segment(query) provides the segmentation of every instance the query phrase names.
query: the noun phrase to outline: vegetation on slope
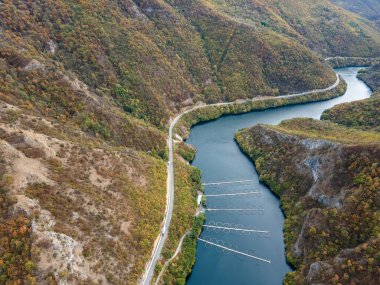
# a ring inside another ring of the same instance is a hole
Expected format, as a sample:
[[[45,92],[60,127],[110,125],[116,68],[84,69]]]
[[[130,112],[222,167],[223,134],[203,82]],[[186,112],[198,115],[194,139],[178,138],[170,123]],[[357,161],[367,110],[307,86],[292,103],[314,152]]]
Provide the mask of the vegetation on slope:
[[[375,64],[366,69],[361,70],[358,75],[358,77],[362,80],[368,85],[370,86],[372,90],[376,91],[380,91],[380,64]]]
[[[23,112],[40,116],[52,120],[59,125],[71,126],[73,128],[79,128],[88,134],[96,137],[100,137],[115,145],[127,146],[146,151],[152,151],[162,155],[165,151],[165,136],[150,124],[137,119],[119,109],[115,103],[104,97],[97,95],[84,84],[72,73],[64,74],[64,70],[55,66],[59,64],[50,61],[43,63],[33,59],[33,53],[37,52],[34,48],[29,52],[22,50],[22,45],[18,46],[17,39],[8,39],[3,43],[0,53],[1,57],[0,62],[0,100],[22,108]],[[15,47],[21,49],[16,51]]]
[[[279,126],[258,126],[240,132],[235,136],[242,149],[254,160],[262,180],[280,197],[282,208],[286,216],[285,231],[286,252],[288,261],[297,269],[286,276],[285,284],[307,284],[311,283],[334,284],[376,284],[380,276],[379,267],[380,233],[378,228],[380,213],[379,209],[380,165],[380,138],[378,133],[361,131],[337,125],[333,123],[308,119],[296,119],[282,122]]]
[[[199,108],[182,116],[175,128],[176,133],[180,134],[185,139],[188,135],[191,127],[199,123],[216,119],[224,115],[239,114],[257,110],[269,109],[287,105],[298,104],[306,102],[312,102],[326,100],[342,95],[346,90],[347,85],[342,79],[339,84],[335,89],[320,93],[313,93],[308,95],[285,98],[261,98],[261,100],[253,100],[237,101],[232,104],[224,105],[208,106],[204,108]],[[187,155],[192,156],[191,152]],[[184,150],[180,151],[184,153]]]
[[[335,4],[340,6],[348,10],[358,14],[364,17],[373,22],[376,24],[379,29],[380,27],[380,5],[379,1],[375,0],[332,0]]]
[[[1,240],[0,257],[0,282],[26,282],[44,284],[56,282],[134,284],[141,275],[159,231],[164,211],[166,192],[166,126],[170,117],[182,108],[200,101],[211,102],[264,95],[270,96],[328,86],[335,78],[330,68],[298,38],[262,25],[258,29],[227,16],[204,1],[119,1],[115,0],[77,1],[35,1],[5,0],[0,5],[0,149],[6,168],[0,175],[10,183],[3,191],[6,203],[1,228],[5,238]],[[174,243],[193,222],[194,191],[197,183],[192,180],[193,169],[180,168],[177,179],[184,190],[177,189],[178,202],[187,205],[172,218],[177,232],[173,231],[170,241]],[[229,112],[237,112],[325,98],[337,95],[342,91],[343,84],[337,92],[290,100],[266,101],[245,106],[229,108]],[[369,36],[368,46],[359,48],[366,53],[370,51],[375,37]],[[192,150],[181,148],[181,155],[188,159],[193,157]],[[373,32],[365,26],[360,26],[367,35]],[[171,243],[168,252],[175,247]]]
[[[45,106],[47,100],[38,96],[40,92],[52,94],[64,85],[61,78],[71,70],[79,79],[87,85],[92,93],[114,103],[122,111],[159,127],[164,127],[171,112],[199,100],[210,102],[263,95],[274,95],[326,86],[333,81],[333,73],[317,56],[297,41],[273,30],[264,28],[256,29],[225,17],[202,3],[190,3],[186,1],[175,1],[172,6],[161,1],[148,1],[137,4],[132,1],[120,2],[111,0],[83,1],[35,1],[31,3],[16,0],[4,2],[0,10],[2,33],[1,55],[3,59],[2,69],[18,69],[3,83],[5,93],[12,89],[14,82],[23,81],[20,71],[34,59],[44,66],[33,64],[26,69],[38,72],[44,71],[45,75],[33,74],[29,76],[42,79],[31,86],[36,94],[33,99]],[[23,86],[22,91],[24,104],[31,103],[30,88]],[[48,89],[46,82],[58,84],[54,89]],[[75,114],[79,110],[71,110],[70,115]],[[49,98],[55,104],[57,99]],[[109,122],[95,122],[101,125]]]
[[[376,64],[359,72],[358,77],[367,83],[375,92],[371,97],[371,98],[354,102],[337,105],[323,113],[321,119],[330,121],[350,127],[358,128],[365,130],[380,131],[380,65]]]
[[[333,57],[327,58],[326,62],[328,62],[333,68],[354,67],[359,67],[357,66],[363,67],[367,67],[380,62],[380,58],[379,57],[375,58],[371,57],[341,57],[337,56],[339,57]]]
[[[196,249],[197,239],[200,234],[202,230],[205,219],[205,215],[203,213],[198,216],[194,218],[194,222],[193,226],[191,230],[185,238],[182,245],[181,251],[178,257],[171,262],[161,280],[161,284],[175,284],[182,285],[186,284],[186,278],[190,273],[195,263]]]
[[[99,95],[111,98],[126,112],[159,126],[164,126],[168,118],[168,111],[201,93],[211,75],[210,68],[203,50],[201,39],[190,25],[168,5],[160,1],[151,1],[140,6],[131,1],[96,0],[98,1],[36,1],[29,3],[22,1],[6,1],[1,7],[0,11],[3,41],[10,43],[14,54],[24,48],[31,52],[32,59],[39,55],[45,61],[53,60],[61,63],[60,67],[73,71],[91,88]],[[15,61],[13,54],[10,59]],[[51,54],[52,49],[56,50]]]
[[[248,25],[219,13],[214,7],[210,7],[208,1],[173,1],[176,6],[183,11],[185,17],[189,18],[200,34],[203,40],[206,53],[223,94],[223,100],[232,101],[236,99],[249,98],[259,95],[276,95],[295,92],[300,90],[320,88],[331,84],[335,78],[331,70],[326,69],[324,62],[302,44],[280,33],[264,28],[258,28]],[[214,103],[218,98],[213,98]]]
[[[374,93],[371,98],[351,103],[347,103],[338,105],[328,110],[323,113],[321,118],[324,120],[329,120],[339,124],[345,125],[345,126],[357,128],[365,130],[370,130],[380,132],[380,93]]]
[[[37,284],[44,284],[69,281],[78,284],[97,284],[101,282],[116,284],[135,284],[141,273],[147,260],[150,256],[152,245],[159,232],[165,207],[166,187],[166,163],[161,159],[127,148],[115,148],[107,144],[101,139],[95,139],[76,130],[55,128],[52,122],[42,118],[24,114],[20,109],[2,104],[0,116],[0,153],[2,158],[2,181],[8,181],[5,187],[2,183],[2,191],[7,208],[2,213],[2,233],[11,233],[11,237],[4,234],[1,247],[1,271],[4,284],[17,280],[26,281],[34,276]],[[7,237],[12,242],[7,247]]]
[[[380,134],[370,131],[364,131],[358,130],[351,128],[346,127],[339,124],[328,121],[321,121],[321,122],[310,119],[299,118],[291,120],[287,121],[283,121],[280,125],[275,126],[271,126],[271,128],[282,133],[286,134],[295,135],[302,138],[311,138],[316,139],[320,138],[334,142],[350,144],[357,141],[363,144],[368,144],[375,143],[380,141]]]
[[[3,155],[0,155],[0,179],[0,238],[0,284],[17,284],[17,282],[24,281],[28,284],[36,284],[36,280],[34,276],[34,264],[31,260],[31,221],[27,216],[22,213],[18,213],[14,215],[11,214],[12,205],[15,203],[14,199],[8,194],[12,177],[5,175],[5,163]]]
[[[264,29],[282,33],[287,35],[291,38],[306,44],[314,50],[325,56],[359,56],[370,57],[375,54],[379,55],[379,50],[380,36],[379,31],[373,28],[369,22],[362,19],[355,15],[340,9],[327,0],[282,1],[270,0],[205,0],[204,2],[224,15],[245,24],[252,25],[258,28],[263,27]]]

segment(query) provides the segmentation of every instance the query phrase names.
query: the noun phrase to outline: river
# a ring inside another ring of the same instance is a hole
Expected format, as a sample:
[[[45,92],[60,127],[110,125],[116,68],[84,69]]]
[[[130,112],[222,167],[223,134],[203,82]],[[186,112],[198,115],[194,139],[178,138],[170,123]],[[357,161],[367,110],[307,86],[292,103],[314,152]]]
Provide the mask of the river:
[[[216,247],[208,245],[202,241],[198,242],[196,252],[196,263],[187,281],[187,285],[233,285],[237,284],[264,285],[281,285],[286,273],[292,270],[286,262],[283,233],[284,217],[280,208],[279,199],[273,195],[269,189],[259,182],[258,175],[253,164],[240,150],[238,146],[234,141],[234,134],[240,129],[249,127],[260,123],[271,124],[278,124],[283,120],[298,117],[307,117],[319,119],[323,111],[337,104],[367,98],[371,95],[371,91],[366,84],[356,78],[359,67],[335,69],[348,84],[346,93],[340,97],[327,101],[282,107],[263,111],[256,111],[240,115],[228,116],[193,127],[187,143],[192,144],[198,150],[193,165],[201,169],[203,182],[227,181],[232,180],[253,180],[252,182],[241,184],[228,184],[218,187],[205,186],[205,195],[251,192],[260,192],[260,194],[251,195],[208,197],[207,202],[207,207],[217,209],[224,208],[228,211],[206,211],[206,224],[227,223],[226,226],[234,225],[240,228],[252,228],[269,231],[269,234],[244,234],[240,232],[210,231],[205,229],[201,234],[201,238],[233,249],[271,261],[267,263],[234,253],[227,254]],[[264,209],[262,211],[230,211],[229,209]]]

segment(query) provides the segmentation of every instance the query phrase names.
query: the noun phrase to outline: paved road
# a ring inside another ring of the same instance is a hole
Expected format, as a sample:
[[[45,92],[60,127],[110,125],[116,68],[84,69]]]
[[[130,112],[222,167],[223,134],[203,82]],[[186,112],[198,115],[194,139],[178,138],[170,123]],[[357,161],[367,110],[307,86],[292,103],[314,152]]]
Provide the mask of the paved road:
[[[167,183],[168,190],[167,191],[167,199],[166,210],[162,230],[158,238],[156,243],[150,260],[147,265],[145,272],[140,283],[140,284],[145,285],[150,285],[152,278],[154,274],[155,267],[160,256],[163,246],[168,234],[168,231],[172,215],[174,203],[174,174],[173,163],[174,165],[173,156],[173,130],[176,124],[180,119],[184,115],[197,109],[213,106],[219,106],[235,104],[237,102],[228,102],[224,103],[218,103],[206,105],[202,105],[194,107],[178,115],[172,122],[169,128],[168,142],[169,150],[168,172]],[[253,100],[261,100],[297,97],[302,96],[308,95],[314,93],[321,93],[332,90],[339,85],[340,79],[338,75],[336,81],[333,85],[323,89],[318,89],[300,93],[287,95],[283,95],[274,97],[268,97],[256,99]],[[239,104],[243,104],[248,101],[253,99],[248,99],[243,101],[239,101]]]

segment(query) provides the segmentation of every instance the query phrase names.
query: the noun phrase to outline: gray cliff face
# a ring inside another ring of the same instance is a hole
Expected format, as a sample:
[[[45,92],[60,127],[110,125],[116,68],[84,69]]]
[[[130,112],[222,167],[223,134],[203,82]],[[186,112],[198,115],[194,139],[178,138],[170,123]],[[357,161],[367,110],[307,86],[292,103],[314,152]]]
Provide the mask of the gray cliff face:
[[[285,224],[285,238],[288,257],[296,263],[301,262],[304,266],[301,273],[307,284],[331,284],[325,281],[335,279],[338,273],[344,271],[349,260],[354,262],[365,268],[368,262],[365,251],[367,245],[378,246],[378,241],[368,232],[364,238],[362,232],[351,226],[353,217],[362,215],[358,213],[360,196],[372,194],[364,194],[365,188],[358,186],[355,180],[365,167],[371,168],[373,174],[377,171],[374,166],[379,159],[380,153],[377,145],[362,145],[339,143],[322,139],[306,138],[302,135],[296,135],[297,125],[293,126],[295,131],[262,125],[258,125],[248,130],[244,130],[237,135],[237,140],[242,148],[255,162],[261,177],[281,199],[287,220]],[[316,258],[316,252],[322,252],[321,247],[327,252],[320,257]],[[375,195],[364,202],[364,206],[369,207],[368,201],[377,199]],[[366,230],[367,222],[356,227]],[[362,216],[369,221],[376,219],[372,216]],[[365,279],[371,284],[373,277]],[[346,279],[352,273],[345,272]],[[377,211],[376,207],[366,211]],[[339,239],[343,237],[346,241],[342,243]],[[309,132],[312,137],[316,133]]]
[[[294,167],[296,174],[311,182],[311,186],[307,189],[306,195],[309,196],[319,203],[326,207],[335,207],[340,208],[342,205],[341,201],[344,197],[344,191],[337,191],[331,187],[334,178],[331,174],[336,166],[336,162],[342,161],[342,146],[336,143],[325,140],[315,139],[303,139],[276,131],[263,128],[261,126],[257,127],[260,133],[260,139],[263,144],[270,145],[274,147],[280,145],[292,143],[294,148],[294,155],[289,163]]]

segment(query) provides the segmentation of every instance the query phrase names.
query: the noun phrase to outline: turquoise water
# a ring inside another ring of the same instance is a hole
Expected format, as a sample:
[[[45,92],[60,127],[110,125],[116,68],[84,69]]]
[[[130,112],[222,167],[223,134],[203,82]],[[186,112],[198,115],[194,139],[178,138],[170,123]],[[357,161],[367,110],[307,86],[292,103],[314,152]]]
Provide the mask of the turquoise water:
[[[240,129],[249,127],[259,123],[278,124],[283,120],[298,117],[307,117],[319,119],[323,111],[337,104],[367,98],[371,95],[371,89],[356,77],[359,68],[348,68],[336,69],[336,72],[344,78],[348,85],[347,91],[343,96],[328,101],[290,106],[233,116],[228,116],[193,127],[188,142],[196,147],[197,152],[193,165],[201,169],[203,182],[225,181],[232,180],[253,180],[253,182],[238,185],[233,184],[216,187],[205,187],[205,194],[221,194],[260,191],[260,195],[209,197],[207,201],[207,208],[246,209],[263,209],[263,211],[224,211],[206,212],[206,224],[216,225],[222,223],[228,226],[233,225],[243,228],[255,228],[261,230],[267,230],[271,234],[244,234],[236,232],[219,232],[204,230],[200,237],[223,246],[265,259],[270,260],[270,264],[234,253],[227,254],[227,252],[199,241],[197,245],[196,262],[192,273],[187,280],[188,285],[208,284],[212,285],[235,284],[266,285],[281,285],[286,272],[292,270],[286,262],[283,235],[284,216],[281,211],[278,198],[273,195],[268,188],[259,182],[258,175],[252,162],[242,153],[233,139],[236,132]]]

